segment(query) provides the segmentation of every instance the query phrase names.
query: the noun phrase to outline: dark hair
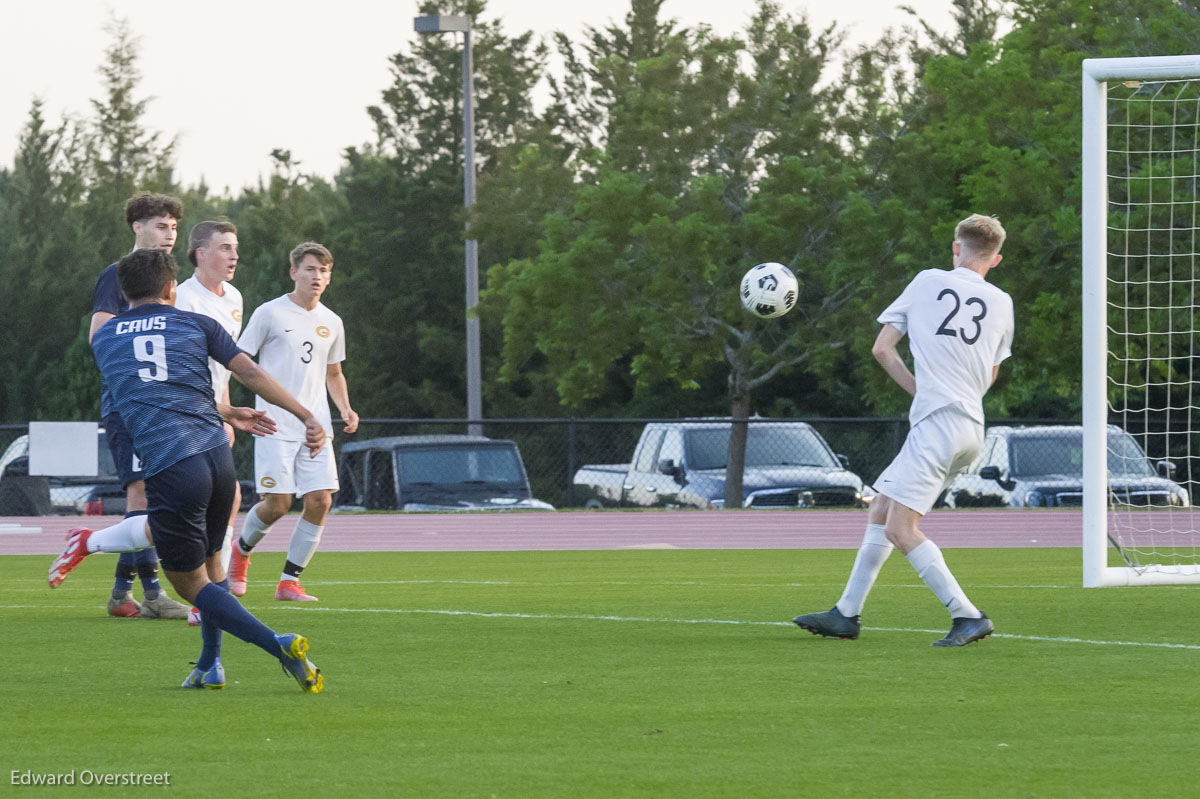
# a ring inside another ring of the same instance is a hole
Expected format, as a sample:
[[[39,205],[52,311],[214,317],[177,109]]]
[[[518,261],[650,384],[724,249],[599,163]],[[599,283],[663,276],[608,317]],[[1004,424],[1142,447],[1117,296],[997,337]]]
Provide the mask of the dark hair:
[[[147,192],[139,192],[126,201],[125,212],[127,224],[131,226],[134,222],[138,222],[157,217],[165,216],[178,220],[183,216],[182,205],[179,201],[167,195]]]
[[[322,245],[314,241],[305,241],[298,245],[290,252],[289,256],[290,266],[297,269],[300,263],[306,255],[312,255],[316,257],[319,263],[332,267],[333,263],[333,259],[332,255],[328,249]]]
[[[178,272],[176,262],[172,255],[161,250],[153,249],[139,249],[127,255],[118,262],[117,273],[122,292],[130,302],[160,296],[165,285],[177,279]]]
[[[196,255],[197,249],[208,246],[212,236],[216,233],[238,233],[235,225],[228,221],[203,221],[194,226],[189,234],[187,255],[190,262],[193,266],[197,266]]]

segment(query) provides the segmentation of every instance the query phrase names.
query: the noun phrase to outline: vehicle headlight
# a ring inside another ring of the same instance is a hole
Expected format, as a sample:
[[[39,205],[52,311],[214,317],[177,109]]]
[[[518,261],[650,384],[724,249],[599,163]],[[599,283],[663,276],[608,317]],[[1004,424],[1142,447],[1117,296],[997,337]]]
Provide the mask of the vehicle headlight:
[[[1047,504],[1045,496],[1039,491],[1035,490],[1031,490],[1025,494],[1025,505],[1028,507],[1040,507]]]

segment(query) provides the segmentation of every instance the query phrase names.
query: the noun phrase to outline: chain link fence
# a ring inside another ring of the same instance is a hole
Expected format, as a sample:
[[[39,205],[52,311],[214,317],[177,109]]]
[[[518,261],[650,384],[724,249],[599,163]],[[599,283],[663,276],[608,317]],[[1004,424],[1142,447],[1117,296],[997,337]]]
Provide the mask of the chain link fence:
[[[534,497],[561,509],[593,506],[595,493],[574,479],[581,469],[598,465],[610,467],[615,482],[626,483],[619,469],[631,466],[637,452],[646,469],[660,473],[667,447],[644,452],[637,449],[648,426],[677,427],[684,419],[628,419],[558,418],[552,419],[490,419],[477,424],[486,438],[513,440],[519,448]],[[747,464],[754,465],[753,443],[789,423],[803,423],[815,431],[847,468],[869,487],[901,448],[909,426],[905,418],[748,419],[748,431],[760,427],[761,437],[751,432]],[[123,513],[124,495],[112,478],[92,480],[29,477],[24,457],[11,458],[0,466],[0,516],[54,513]],[[1145,478],[1164,479],[1182,488],[1190,502],[1193,470],[1200,478],[1200,434],[1156,419],[1125,419],[1126,428],[1148,459],[1134,469]],[[1065,420],[1006,419],[989,422],[990,435],[1003,428],[1019,429],[1029,445],[1024,447],[1023,469],[1081,470],[1081,454],[1069,429],[1079,423]],[[345,443],[395,436],[467,434],[469,421],[462,419],[363,419],[356,434],[345,435],[336,423],[335,452]],[[1007,453],[991,452],[990,443],[973,469],[974,479],[954,488],[965,504],[1011,504],[992,497],[993,485],[1003,483],[977,473],[993,459],[1002,466],[1000,477],[1013,483],[1021,467]],[[254,478],[252,437],[239,434],[233,451],[237,473],[246,489]],[[0,425],[0,455],[27,433],[27,424]],[[694,420],[724,431],[727,440],[729,425],[727,419]],[[1061,428],[1058,436],[1037,434],[1040,427]],[[1134,457],[1115,470],[1129,471]],[[787,456],[774,453],[771,460],[787,462]],[[1174,468],[1159,465],[1159,460],[1169,460]],[[1071,504],[1065,499],[1044,504]],[[102,460],[108,452],[102,441]]]
[[[512,419],[484,420],[480,425],[484,437],[513,440],[519,448],[528,475],[533,496],[559,508],[587,507],[592,494],[575,482],[575,474],[582,468],[597,465],[631,465],[646,425],[671,425],[684,420],[655,418],[609,419],[582,418]],[[748,428],[794,422],[810,425],[836,455],[843,456],[845,465],[869,486],[900,450],[909,426],[906,418],[824,418],[780,419],[748,419]],[[466,434],[468,419],[364,419],[355,436],[338,435],[338,439],[362,441],[380,437],[441,434]],[[1061,420],[1004,420],[1003,424],[1072,424]],[[728,420],[706,420],[705,424],[728,429]],[[649,457],[656,468],[659,458]]]

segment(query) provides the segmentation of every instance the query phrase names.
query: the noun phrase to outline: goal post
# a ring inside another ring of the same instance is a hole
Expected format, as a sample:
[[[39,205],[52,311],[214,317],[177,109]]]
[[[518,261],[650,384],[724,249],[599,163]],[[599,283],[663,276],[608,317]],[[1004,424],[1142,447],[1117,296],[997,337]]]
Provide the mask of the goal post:
[[[1109,475],[1122,469],[1122,453],[1112,451],[1110,420],[1125,428],[1140,425],[1135,437],[1150,457],[1182,451],[1184,469],[1173,477],[1189,489],[1193,435],[1200,436],[1200,390],[1193,391],[1193,375],[1200,382],[1200,250],[1200,56],[1084,59],[1082,71],[1082,221],[1083,585],[1087,587],[1200,583],[1200,509],[1177,497],[1174,507],[1118,490]],[[1110,98],[1110,84],[1121,97]]]

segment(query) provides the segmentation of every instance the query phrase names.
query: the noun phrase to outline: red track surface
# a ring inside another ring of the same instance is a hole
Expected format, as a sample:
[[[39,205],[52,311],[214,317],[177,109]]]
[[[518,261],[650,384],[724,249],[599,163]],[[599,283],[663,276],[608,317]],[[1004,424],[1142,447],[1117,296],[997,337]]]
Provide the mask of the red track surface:
[[[568,511],[536,513],[460,514],[334,514],[329,517],[320,545],[323,551],[463,551],[602,550],[648,548],[713,549],[857,549],[866,523],[866,511],[807,511],[724,511],[622,512]],[[934,511],[921,522],[921,529],[942,547],[1078,547],[1081,543],[1081,513],[1076,510],[1002,510]],[[0,554],[59,554],[67,529],[82,525],[98,529],[119,521],[118,517],[0,517]],[[295,515],[281,521],[259,547],[264,551],[286,551]],[[41,528],[38,534],[7,533],[2,524]]]

